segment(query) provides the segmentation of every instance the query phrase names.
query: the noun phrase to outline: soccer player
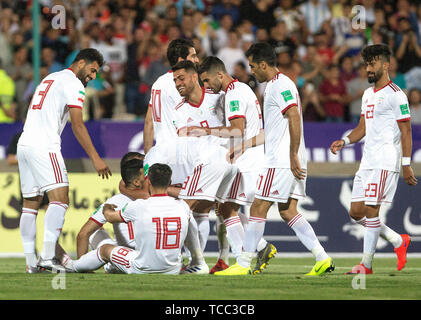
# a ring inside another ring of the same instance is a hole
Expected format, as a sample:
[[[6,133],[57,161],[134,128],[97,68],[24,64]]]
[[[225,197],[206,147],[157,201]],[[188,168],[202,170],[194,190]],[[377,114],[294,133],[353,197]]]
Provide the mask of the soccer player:
[[[98,207],[88,220],[82,227],[77,236],[77,254],[78,258],[87,253],[89,245],[96,250],[101,242],[105,240],[110,241],[112,237],[101,227],[107,222],[102,212],[104,204],[108,203],[115,204],[118,211],[127,203],[135,200],[131,196],[123,193],[118,193],[105,201],[102,205]],[[120,162],[120,170],[122,179],[129,190],[138,191],[143,191],[142,199],[147,199],[149,195],[146,189],[142,172],[144,155],[137,152],[129,152],[123,156]],[[118,245],[134,248],[134,237],[132,224],[116,223],[113,227],[116,241]],[[132,175],[132,171],[141,171],[141,176]]]
[[[224,118],[223,93],[215,93],[200,86],[196,67],[190,61],[182,61],[173,67],[175,85],[183,99],[176,107],[175,118],[173,122],[180,136],[190,136],[190,129],[193,127],[216,127],[224,125]],[[201,244],[203,251],[206,245],[209,233],[209,212],[214,205],[210,197],[203,197],[207,194],[200,185],[205,182],[207,188],[211,187],[213,189],[221,187],[219,179],[206,181],[206,177],[202,172],[202,168],[198,168],[192,176],[187,178],[186,183],[181,191],[179,196],[184,199],[189,199],[193,213],[198,225]],[[201,137],[190,137],[191,143],[195,144],[198,139],[209,141],[209,143],[216,143],[225,146],[228,139],[214,136],[203,136]],[[213,188],[209,183],[214,183]],[[230,179],[229,175],[224,178]],[[191,185],[196,183],[196,187]],[[227,183],[226,179],[223,183]]]
[[[250,265],[258,243],[263,236],[267,213],[273,203],[277,203],[279,212],[282,218],[294,231],[301,242],[315,257],[316,263],[312,269],[307,275],[317,275],[334,270],[333,262],[319,242],[311,226],[307,221],[297,210],[297,201],[305,197],[306,167],[306,157],[303,133],[302,112],[298,91],[293,81],[279,72],[276,66],[276,55],[273,48],[267,43],[257,43],[252,45],[246,53],[253,74],[259,82],[267,82],[264,97],[263,116],[265,124],[264,129],[259,135],[241,144],[237,154],[237,149],[233,151],[236,158],[250,147],[254,147],[265,143],[264,168],[258,178],[255,198],[251,206],[249,221],[245,228],[244,241],[244,251],[238,259],[236,264],[223,271],[215,272],[215,275],[241,275],[250,273]]]
[[[152,147],[155,136],[156,143],[177,137],[177,133],[172,123],[174,108],[182,98],[175,87],[173,78],[172,69],[170,71],[159,77],[152,86],[149,107],[145,119],[145,123],[143,135],[144,137],[144,149],[146,154]],[[187,60],[197,64],[199,61],[192,41],[185,39],[176,39],[170,42],[167,51],[167,58],[171,67],[181,61]],[[178,180],[176,179],[177,172],[173,172],[173,181]]]
[[[379,218],[380,205],[391,205],[397,188],[401,164],[406,183],[411,186],[415,186],[417,182],[410,164],[412,149],[410,114],[408,101],[404,92],[390,80],[389,71],[391,52],[387,46],[379,44],[368,46],[362,50],[362,57],[365,64],[369,82],[375,85],[365,90],[362,99],[361,115],[359,124],[349,135],[332,143],[330,149],[335,154],[346,145],[358,142],[365,136],[365,142],[360,166],[354,178],[350,211],[350,218],[365,227],[363,251],[363,256],[360,264],[352,268],[349,274],[361,273],[366,274],[373,274],[372,263],[379,235],[393,244],[397,257],[397,269],[400,270],[405,266],[407,249],[410,243],[410,237],[406,234],[400,235],[381,222]]]
[[[103,179],[111,175],[110,169],[97,153],[82,119],[82,111],[85,94],[85,88],[89,81],[95,79],[97,73],[103,62],[103,58],[100,52],[91,48],[80,50],[70,68],[47,75],[38,86],[30,103],[26,120],[23,131],[18,143],[17,153],[23,199],[24,197],[20,227],[28,272],[36,272],[37,267],[52,270],[52,268],[61,269],[59,261],[55,257],[55,247],[64,223],[64,217],[69,204],[68,194],[69,186],[66,168],[60,149],[61,141],[60,136],[70,115],[73,133],[91,160],[95,169]],[[48,194],[49,204],[45,214],[43,248],[37,265],[35,250],[36,217],[44,192]]]
[[[261,109],[258,99],[252,89],[246,84],[238,81],[228,74],[224,64],[219,58],[210,56],[204,59],[199,68],[198,73],[205,86],[211,89],[214,93],[225,92],[225,126],[207,128],[197,127],[188,127],[190,134],[197,136],[208,135],[230,138],[230,145],[234,145],[258,135],[263,129]],[[248,150],[237,159],[236,164],[239,170],[230,190],[227,201],[219,206],[218,210],[224,219],[227,238],[236,257],[242,253],[244,230],[238,211],[241,205],[250,206],[253,201],[259,172],[264,160],[264,153],[263,144],[255,148]],[[257,247],[258,255],[257,263],[255,270],[259,272],[261,267],[269,261],[276,252],[276,248],[262,239]],[[228,265],[220,258],[210,273],[226,269]]]
[[[162,273],[167,274],[179,274],[182,266],[181,255],[181,250],[188,231],[188,221],[190,217],[190,209],[185,202],[168,196],[166,192],[171,180],[171,168],[164,164],[155,164],[149,168],[147,181],[151,197],[146,200],[139,199],[129,203],[120,210],[116,211],[114,206],[110,204],[105,204],[103,210],[104,215],[110,223],[133,222],[136,247],[135,250],[126,247],[109,244],[104,244],[96,250],[90,252],[83,256],[73,264],[74,271],[83,272],[95,270],[109,262],[123,273],[130,274]],[[84,263],[89,259],[89,263]]]

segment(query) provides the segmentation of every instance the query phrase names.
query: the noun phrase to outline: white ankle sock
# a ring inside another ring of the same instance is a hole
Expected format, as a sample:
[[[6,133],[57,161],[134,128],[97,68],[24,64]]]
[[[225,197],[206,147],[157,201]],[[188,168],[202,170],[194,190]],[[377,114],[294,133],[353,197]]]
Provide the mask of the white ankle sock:
[[[364,236],[363,255],[362,262],[366,268],[372,269],[372,261],[376,248],[377,242],[379,237],[381,226],[380,218],[376,217],[374,218],[366,218],[366,227]]]
[[[204,252],[209,235],[210,231],[209,214],[207,213],[199,213],[193,212],[194,220],[195,218],[198,228],[198,232],[200,244],[203,253]]]
[[[244,229],[240,219],[239,216],[234,216],[227,219],[225,219],[224,223],[226,227],[227,235],[226,235],[229,243],[231,247],[232,252],[236,258],[241,255],[242,249],[243,249]]]
[[[255,253],[256,249],[257,249],[257,245],[262,237],[263,237],[266,219],[257,217],[250,216],[248,222],[247,227],[246,225],[245,230],[243,244],[244,251],[250,253]]]
[[[402,244],[402,238],[399,233],[396,232],[381,222],[380,237],[389,242],[396,248],[400,247]],[[355,221],[355,222],[363,226],[366,226],[366,217],[364,217],[359,220],[352,219]]]
[[[226,264],[229,264],[229,250],[230,248],[226,233],[226,228],[222,216],[218,215],[216,218],[216,231],[218,242],[219,256],[218,258],[223,260]]]
[[[98,249],[90,251],[82,256],[77,260],[73,260],[73,267],[76,272],[80,272],[93,271],[98,269],[105,264],[105,261],[101,258],[100,253],[100,248],[98,248]]]
[[[191,264],[193,265],[202,264],[205,262],[200,244],[200,242],[198,234],[198,227],[196,222],[192,215],[189,221],[189,226],[187,234],[185,241],[185,245],[189,251],[191,256]]]

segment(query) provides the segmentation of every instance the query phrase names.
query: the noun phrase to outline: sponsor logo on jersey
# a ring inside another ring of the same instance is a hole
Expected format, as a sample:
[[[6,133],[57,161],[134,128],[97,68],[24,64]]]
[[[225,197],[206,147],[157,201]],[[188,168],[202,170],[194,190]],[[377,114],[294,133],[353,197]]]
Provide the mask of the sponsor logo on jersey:
[[[281,92],[281,93],[283,97],[285,102],[286,102],[293,99],[293,98],[292,94],[290,90],[285,90],[287,91]]]

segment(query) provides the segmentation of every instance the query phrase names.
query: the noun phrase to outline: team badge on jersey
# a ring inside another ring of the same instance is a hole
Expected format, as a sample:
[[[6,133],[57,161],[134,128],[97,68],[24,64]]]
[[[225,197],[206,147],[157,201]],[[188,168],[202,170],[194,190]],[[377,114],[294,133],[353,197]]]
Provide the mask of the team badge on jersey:
[[[285,102],[286,102],[293,99],[293,97],[290,90],[288,90],[281,92],[281,93],[283,97]]]
[[[407,104],[404,104],[400,105],[401,114],[404,115],[409,114],[408,104],[407,106]]]
[[[237,100],[232,100],[234,101],[230,101],[230,111],[232,112],[239,111],[239,101]]]

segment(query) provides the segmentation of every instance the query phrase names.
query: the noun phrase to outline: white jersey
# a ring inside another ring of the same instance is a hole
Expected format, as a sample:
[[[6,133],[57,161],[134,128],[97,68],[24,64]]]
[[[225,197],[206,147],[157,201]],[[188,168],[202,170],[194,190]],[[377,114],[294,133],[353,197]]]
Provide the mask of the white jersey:
[[[181,249],[187,234],[190,215],[190,210],[188,205],[182,200],[177,200],[166,195],[154,195],[145,201],[140,199],[129,203],[120,211],[122,219],[127,223],[132,221],[134,228],[134,233],[136,245],[136,249],[139,253],[133,263],[134,268],[141,272],[150,273],[157,272],[164,273],[179,268],[181,264]]]
[[[261,109],[259,102],[254,92],[247,84],[235,80],[228,85],[225,95],[225,119],[227,126],[231,120],[238,118],[245,118],[245,123],[244,140],[247,140],[259,134],[263,128]],[[259,171],[264,162],[264,146],[262,145],[246,150],[236,161],[237,166],[241,172]],[[241,143],[241,139],[233,139],[233,143],[236,144]]]
[[[410,120],[410,112],[408,100],[406,94],[396,85],[391,80],[386,86],[376,91],[373,86],[365,90],[362,99],[362,110],[361,114],[365,117],[365,126],[366,130],[363,154],[360,166],[361,169],[380,169],[400,172],[401,146],[401,133],[399,128],[397,122]]]
[[[154,132],[154,137],[157,143],[169,139],[178,137],[177,132],[172,122],[175,111],[175,106],[179,103],[182,98],[175,86],[174,79],[172,71],[169,71],[157,79],[154,83],[151,90],[151,96],[149,104],[151,110]]]
[[[264,94],[264,106],[263,110],[265,143],[265,157],[264,168],[290,168],[290,135],[288,118],[284,116],[285,112],[290,108],[296,106],[301,116],[301,132],[300,143],[298,153],[298,157],[302,168],[306,168],[307,164],[303,130],[302,112],[300,99],[298,91],[293,81],[285,75],[278,73],[272,80],[268,81]]]
[[[116,210],[120,210],[128,203],[134,201],[127,196],[120,193],[115,195],[108,199],[102,204],[96,210],[89,219],[101,226],[107,222],[106,218],[103,214],[103,208],[104,204],[113,204],[117,206]],[[135,247],[133,227],[132,222],[126,224],[124,223],[113,223],[113,227],[116,241],[119,246],[124,246],[128,247],[133,248]]]
[[[60,150],[61,146],[61,134],[69,118],[69,108],[78,108],[82,109],[85,96],[85,89],[81,81],[78,79],[73,71],[68,68],[59,72],[53,73],[45,77],[37,87],[30,103],[22,135],[19,140],[18,145],[54,150]]]
[[[200,102],[196,105],[192,104],[184,99],[179,102],[175,108],[173,123],[178,133],[180,129],[187,127],[196,126],[209,128],[223,126],[225,125],[224,116],[224,96],[223,92],[216,94],[202,87],[202,97]],[[204,136],[203,139],[210,141],[214,141],[221,144],[221,145],[226,143],[228,139],[224,139],[214,136]],[[198,138],[190,138],[194,141]]]
[[[186,137],[180,137],[176,140],[163,142],[152,147],[145,157],[144,162],[144,173],[147,178],[149,169],[153,164],[158,163],[167,164],[172,170],[171,184],[182,184],[193,171],[195,167],[201,164],[207,164],[213,162],[217,162],[226,161],[225,158],[227,150],[215,142],[209,142],[203,139]],[[196,140],[193,144],[191,139],[195,139]]]

